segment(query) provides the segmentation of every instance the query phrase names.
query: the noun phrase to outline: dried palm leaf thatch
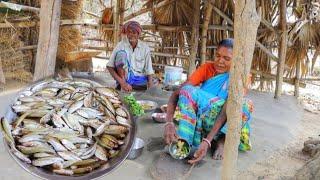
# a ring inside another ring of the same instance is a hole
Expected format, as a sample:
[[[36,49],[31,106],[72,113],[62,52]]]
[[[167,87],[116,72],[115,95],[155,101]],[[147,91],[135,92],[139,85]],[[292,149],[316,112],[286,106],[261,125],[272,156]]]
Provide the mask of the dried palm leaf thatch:
[[[61,27],[60,30],[58,48],[57,55],[58,59],[60,59],[65,60],[66,56],[66,53],[77,50],[82,43],[83,39],[83,38],[80,31],[78,27]]]
[[[17,51],[14,49],[16,49],[23,46],[24,44],[20,39],[19,37],[21,32],[11,29],[0,29],[0,57],[5,78],[21,79],[22,78],[18,72],[23,71],[30,72],[31,66],[31,58],[27,56],[21,51]],[[24,78],[25,81],[29,81],[33,78]]]
[[[212,31],[208,31],[208,35],[207,42],[208,45],[217,45],[222,39],[226,38],[233,37],[233,32],[229,31],[219,30],[216,30]],[[226,3],[225,1],[221,0],[216,0],[214,3],[213,8],[217,8],[218,9],[228,16],[231,19],[233,19],[233,13],[234,5],[233,1],[229,1]],[[211,19],[209,24],[218,25],[226,25],[228,24],[227,21],[218,14],[213,10],[212,13]],[[210,59],[212,60],[214,57],[214,49],[209,49],[207,53]]]
[[[81,13],[83,9],[84,4],[83,0],[79,0],[75,1],[62,1],[61,10],[61,19],[79,19],[81,17]]]
[[[295,43],[288,49],[286,60],[286,64],[291,68],[288,72],[287,70],[287,76],[292,77],[296,74],[295,73],[296,63],[297,61],[301,63],[301,70],[302,76],[306,76],[310,71],[309,72],[310,61],[307,55],[310,47],[318,47],[320,43],[320,27],[319,23],[315,23],[311,21],[309,21],[300,27],[292,36],[291,42]],[[312,62],[312,64],[314,63],[316,62]]]
[[[65,63],[66,62],[78,61],[90,59],[95,56],[98,56],[96,55],[103,53],[100,51],[74,51],[66,53]]]
[[[158,8],[155,8],[152,12],[152,23],[155,24],[173,26],[191,26],[193,21],[193,13],[194,11],[192,5],[193,1],[189,0],[176,0],[169,4]],[[162,47],[161,52],[173,54],[182,54],[184,55],[189,53],[186,47],[190,46],[189,43],[191,36],[191,32],[184,32],[181,31],[177,32],[158,32],[162,40]],[[181,65],[184,67],[188,67],[188,62],[184,60],[180,59],[172,59],[163,57],[159,57],[158,60],[164,64],[173,65]],[[150,0],[143,6],[147,7],[151,7],[155,5],[164,1],[170,1],[168,0]],[[164,49],[164,47],[177,47],[177,49]]]
[[[27,71],[23,69],[19,69],[19,70],[11,72],[7,72],[5,75],[5,77],[9,79],[13,79],[18,80],[22,82],[31,82],[33,76],[31,72],[29,71]]]

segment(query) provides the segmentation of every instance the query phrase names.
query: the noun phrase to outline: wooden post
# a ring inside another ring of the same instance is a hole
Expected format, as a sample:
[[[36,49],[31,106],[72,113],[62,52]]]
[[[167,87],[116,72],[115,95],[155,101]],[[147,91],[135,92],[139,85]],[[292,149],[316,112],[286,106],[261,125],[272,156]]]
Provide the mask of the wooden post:
[[[113,38],[114,47],[116,46],[119,41],[120,37],[119,39],[120,31],[120,16],[119,12],[120,6],[120,0],[116,0],[116,3],[114,11],[114,17],[113,15],[114,21],[114,40]]]
[[[201,37],[202,39],[201,44],[201,48],[200,59],[202,65],[206,60],[206,47],[207,39],[208,27],[212,12],[212,8],[213,8],[212,4],[210,2],[206,1],[205,4],[206,6],[204,18],[204,22],[203,24]]]
[[[120,18],[119,16],[120,20],[120,25],[123,25],[124,23],[124,19],[125,5],[125,0],[120,0],[120,6],[119,4],[120,9],[119,7]]]
[[[237,168],[238,148],[240,140],[240,123],[242,119],[243,90],[247,84],[247,79],[250,69],[254,50],[257,31],[261,17],[256,13],[255,0],[237,0],[235,3],[234,34],[235,38],[233,53],[233,60],[231,65],[230,76],[229,90],[227,104],[227,119],[228,133],[226,134],[226,138],[224,150],[224,158],[222,164],[222,180],[231,180],[236,179]]]
[[[280,12],[280,19],[279,23],[280,33],[279,52],[279,59],[277,69],[277,75],[276,82],[275,97],[276,99],[280,97],[282,92],[283,77],[284,71],[285,62],[286,56],[287,40],[286,17],[286,0],[280,0],[279,6]]]
[[[5,78],[4,73],[2,68],[2,64],[1,57],[0,58],[0,85],[3,84],[5,84]]]
[[[296,73],[295,84],[295,88],[294,95],[295,97],[299,97],[300,78],[301,74],[300,76],[301,62],[298,60],[297,59],[296,66]]]
[[[191,51],[189,61],[188,77],[196,68],[195,63],[198,47],[199,33],[200,9],[200,0],[194,0],[193,2],[194,12],[192,29],[191,44]]]
[[[59,28],[61,9],[61,4],[62,0],[41,0],[40,17],[40,28],[38,44],[36,60],[35,67],[35,71],[33,80],[36,81],[43,78],[54,75],[56,62],[56,57],[58,42],[59,32]]]
[[[312,59],[311,73],[313,73],[314,67],[315,64],[317,59],[320,54],[320,47],[319,45],[316,49]]]

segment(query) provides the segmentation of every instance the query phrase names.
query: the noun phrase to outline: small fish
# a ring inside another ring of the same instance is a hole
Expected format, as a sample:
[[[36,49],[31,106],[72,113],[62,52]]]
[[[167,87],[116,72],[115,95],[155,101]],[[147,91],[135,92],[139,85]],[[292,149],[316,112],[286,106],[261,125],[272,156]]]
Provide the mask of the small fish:
[[[66,160],[79,160],[80,162],[81,158],[80,158],[75,154],[69,151],[60,151],[62,152],[57,152],[59,156]]]
[[[95,152],[95,156],[99,159],[103,161],[107,161],[108,160],[107,157],[107,152],[104,148],[99,145],[98,144]]]
[[[84,103],[84,101],[76,101],[76,102],[72,104],[68,110],[69,113],[72,113],[76,111],[82,107]]]
[[[53,164],[58,162],[62,162],[65,161],[61,158],[57,157],[43,157],[45,158],[40,158],[32,161],[32,163],[34,166],[38,166],[40,167]]]
[[[99,111],[91,108],[81,108],[76,111],[80,116],[81,116],[88,119],[92,118],[96,118],[104,114]]]
[[[61,144],[60,143],[58,140],[52,137],[48,137],[48,143],[50,143],[57,152],[62,151],[67,151],[67,149]]]
[[[72,150],[77,149],[75,145],[71,142],[66,139],[62,139],[61,142],[68,150]]]

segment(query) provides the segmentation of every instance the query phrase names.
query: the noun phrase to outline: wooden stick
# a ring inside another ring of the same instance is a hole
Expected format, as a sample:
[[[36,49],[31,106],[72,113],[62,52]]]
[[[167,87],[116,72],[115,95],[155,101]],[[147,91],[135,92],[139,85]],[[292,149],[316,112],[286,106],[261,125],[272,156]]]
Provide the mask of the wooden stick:
[[[300,81],[320,81],[320,78],[300,78]]]
[[[83,12],[85,12],[87,14],[100,19],[102,17],[94,13],[90,12],[86,10],[83,10]]]
[[[282,92],[282,86],[284,70],[285,62],[286,58],[287,44],[287,37],[288,37],[286,25],[286,8],[287,10],[286,4],[286,0],[281,0],[279,1],[280,17],[279,25],[281,32],[279,46],[279,59],[277,69],[277,75],[275,93],[275,97],[276,99],[280,97]],[[298,87],[297,90],[298,92]]]
[[[251,69],[250,73],[258,75],[264,78],[275,80],[276,80],[276,75],[272,74],[269,74],[264,72]],[[295,85],[295,79],[293,78],[287,78],[285,77],[283,78],[284,82],[285,82],[292,85]],[[299,86],[302,88],[305,88],[306,86],[306,84],[301,82],[299,82]]]
[[[114,39],[113,46],[115,47],[119,41],[120,37],[119,38],[120,34],[120,0],[116,0],[116,4],[114,10],[113,20],[115,25],[114,26],[114,34],[113,41]]]
[[[189,57],[190,56],[182,55],[172,54],[159,52],[155,52],[151,51],[151,54],[155,56],[159,56],[166,57],[175,58],[188,59]]]
[[[107,52],[112,51],[113,51],[113,48],[111,47],[99,47],[84,45],[83,45],[79,47],[82,47],[80,48],[87,49],[98,50],[109,51]]]
[[[123,25],[124,24],[124,20],[125,6],[125,0],[120,0],[119,10],[120,18],[119,16],[120,20],[120,25]]]
[[[314,54],[312,60],[311,72],[313,72],[315,63],[316,63],[317,59],[320,54],[320,47],[319,45],[316,49]]]
[[[295,83],[295,87],[294,96],[299,97],[299,89],[300,79],[301,73],[300,75],[301,67],[301,62],[297,60],[296,63],[296,74]]]
[[[2,63],[1,58],[0,56],[0,85],[3,84],[7,83],[6,82],[6,81],[2,67]]]
[[[59,26],[61,10],[61,6],[62,0],[41,0],[40,21],[40,30],[38,44],[37,54],[36,58],[35,71],[33,80],[36,81],[43,78],[54,75],[55,69],[57,49],[58,44],[59,30]]]
[[[152,10],[153,9],[160,8],[160,7],[168,5],[175,1],[176,0],[165,0],[150,8],[145,8],[131,14],[124,18],[125,21],[127,21],[135,17],[145,13]]]
[[[99,26],[98,21],[95,19],[63,19],[65,20],[60,20],[60,24],[61,26],[68,25],[82,25]]]
[[[200,0],[194,0],[193,3],[194,12],[193,19],[192,29],[191,46],[191,50],[189,60],[188,76],[195,70],[196,66],[195,64],[198,47],[199,35],[199,30],[200,12]]]
[[[7,23],[0,23],[0,28],[29,28],[34,27],[38,25],[38,23],[33,21],[26,21],[24,22]]]
[[[15,3],[5,2],[1,1],[3,2],[0,2],[0,7],[8,8],[15,11],[27,11],[35,13],[39,13],[40,12],[40,8],[37,8],[29,6],[17,4]]]
[[[209,21],[211,17],[212,11],[212,4],[206,1],[205,4],[205,8],[204,22],[202,28],[201,38],[202,38],[201,44],[200,59],[201,64],[203,64],[205,62],[206,58],[206,53],[207,47],[206,49],[207,37]]]
[[[37,49],[37,45],[32,45],[28,46],[20,47],[18,48],[5,50],[0,52],[0,54],[5,53],[12,52],[13,51],[17,51],[22,50],[20,51],[27,50],[32,50]]]

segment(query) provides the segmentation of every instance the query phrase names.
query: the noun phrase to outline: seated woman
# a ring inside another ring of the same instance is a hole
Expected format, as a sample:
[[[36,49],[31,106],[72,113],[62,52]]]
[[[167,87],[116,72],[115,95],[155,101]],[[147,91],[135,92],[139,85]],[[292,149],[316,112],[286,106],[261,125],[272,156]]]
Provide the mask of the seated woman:
[[[229,76],[229,72],[233,55],[232,53],[233,47],[233,39],[225,39],[220,42],[217,49],[215,60],[211,63],[206,63],[198,68],[180,88],[171,95],[168,104],[166,120],[167,122],[165,126],[164,135],[166,143],[169,144],[179,138],[185,139],[196,151],[194,155],[194,159],[189,161],[189,163],[194,163],[201,160],[206,154],[208,150],[211,146],[211,142],[216,142],[217,147],[213,155],[213,159],[222,159],[223,155],[224,135],[227,130],[225,123],[227,119],[226,114],[226,101],[228,96]],[[249,124],[253,107],[251,102],[249,100],[245,100],[243,107],[241,133],[239,149],[243,151],[251,150],[251,145],[249,140],[250,130]],[[179,124],[177,132],[173,121],[174,112],[177,106],[175,118],[178,120]]]
[[[147,87],[153,86],[153,81],[152,76],[154,72],[152,65],[150,50],[147,44],[146,44],[138,39],[142,31],[142,28],[138,22],[134,21],[130,21],[123,25],[122,32],[127,36],[120,42],[119,42],[113,51],[109,61],[107,65],[108,70],[112,76],[117,82],[117,89],[122,89],[125,91],[132,91],[132,89],[139,90],[147,89]]]

